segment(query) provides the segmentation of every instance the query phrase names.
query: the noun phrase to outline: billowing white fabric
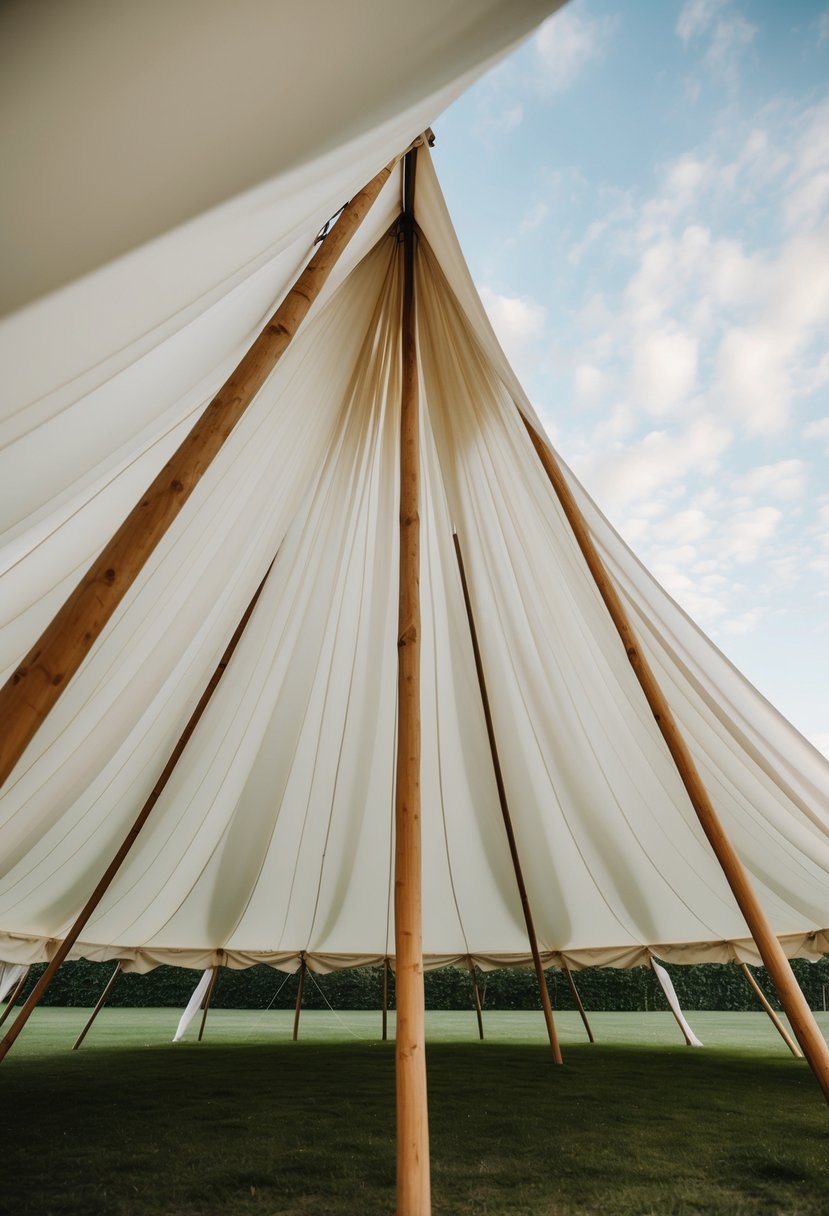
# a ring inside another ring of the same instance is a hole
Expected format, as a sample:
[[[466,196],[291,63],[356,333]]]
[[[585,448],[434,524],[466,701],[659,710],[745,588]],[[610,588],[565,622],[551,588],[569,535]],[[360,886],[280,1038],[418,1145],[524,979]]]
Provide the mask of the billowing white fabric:
[[[192,301],[224,271],[234,273],[299,223],[305,233],[323,208],[317,226],[421,131],[501,54],[556,8],[563,0],[419,0],[416,14],[405,0],[302,0],[173,0],[141,0],[141,4],[112,4],[104,0],[38,0],[5,0],[0,10],[0,261],[0,314],[21,306],[207,211],[203,221],[121,267],[119,286],[138,290],[138,295],[109,294],[110,283],[87,282],[71,295],[73,305],[109,298],[130,315],[142,309],[153,327],[173,313],[173,299],[183,290]],[[51,329],[49,339],[75,348],[79,327],[86,343],[94,341],[68,309],[69,335]],[[106,333],[120,320],[106,317]]]
[[[67,929],[142,806],[263,576],[274,563],[234,657],[137,843],[82,935],[72,957],[120,959],[137,971],[166,962],[201,968],[269,963],[291,971],[302,953],[313,970],[377,963],[393,952],[392,810],[396,722],[400,249],[394,229],[401,179],[396,171],[293,343],[158,547],[15,770],[0,800],[0,954],[17,964],[41,960]],[[471,957],[483,967],[527,963],[531,957],[502,822],[452,539],[455,530],[462,548],[515,834],[545,965],[643,965],[652,947],[666,962],[758,961],[754,948],[520,418],[533,413],[492,334],[461,255],[426,149],[417,173],[417,283],[421,404],[423,937],[428,966]],[[10,672],[189,427],[291,282],[324,218],[414,136],[407,117],[345,160],[332,153],[259,187],[12,318],[0,332],[13,356],[13,402],[3,417],[1,666]],[[815,957],[829,949],[829,767],[744,681],[643,570],[573,478],[572,484],[724,821],[788,955]],[[64,321],[66,342],[43,358],[43,325]]]
[[[5,1000],[19,981],[27,969],[27,965],[22,965],[11,963],[0,962],[0,1001]]]
[[[177,1042],[182,1039],[192,1020],[201,1007],[208,991],[213,973],[213,968],[208,968],[204,972],[195,988],[187,1005],[180,1019],[172,1041]]]
[[[651,956],[651,965],[675,1018],[680,1026],[689,1046],[700,1047],[704,1045],[693,1031],[683,1013],[671,978],[667,970]]]

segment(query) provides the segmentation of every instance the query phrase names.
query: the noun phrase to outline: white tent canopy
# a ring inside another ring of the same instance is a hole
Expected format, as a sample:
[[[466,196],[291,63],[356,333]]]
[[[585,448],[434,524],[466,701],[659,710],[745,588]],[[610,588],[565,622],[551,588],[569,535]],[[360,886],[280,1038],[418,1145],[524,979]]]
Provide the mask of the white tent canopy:
[[[6,784],[0,803],[0,959],[20,964],[44,959],[64,935],[146,800],[266,571],[264,588],[227,671],[132,852],[75,947],[73,957],[124,959],[126,967],[274,964],[292,970],[302,954],[315,970],[372,963],[394,954],[392,850],[396,718],[401,264],[395,225],[402,191],[396,169],[287,352],[153,554]],[[544,963],[629,966],[648,961],[758,961],[758,955],[521,419],[535,416],[493,336],[458,245],[426,148],[420,150],[416,193],[418,345],[421,402],[423,947],[428,965],[470,956],[482,965],[529,962],[527,935],[504,833],[453,543],[456,530],[464,556],[509,804]],[[420,92],[391,74],[358,114],[338,114],[339,76],[326,94],[331,130],[310,126],[301,165],[291,145],[268,180],[10,316],[0,329],[6,376],[1,438],[2,609],[0,663],[7,678],[199,415],[295,278],[323,221],[426,126],[469,80],[553,5],[492,3],[456,5],[441,70],[420,77]],[[829,949],[829,765],[729,664],[638,563],[572,476],[569,481],[720,815],[787,955],[815,958]],[[426,60],[442,4],[433,2],[404,43]],[[401,26],[385,29],[377,16],[389,6],[370,2],[380,56],[400,46]],[[166,213],[167,223],[191,214],[195,193]],[[462,17],[481,12],[473,51]]]

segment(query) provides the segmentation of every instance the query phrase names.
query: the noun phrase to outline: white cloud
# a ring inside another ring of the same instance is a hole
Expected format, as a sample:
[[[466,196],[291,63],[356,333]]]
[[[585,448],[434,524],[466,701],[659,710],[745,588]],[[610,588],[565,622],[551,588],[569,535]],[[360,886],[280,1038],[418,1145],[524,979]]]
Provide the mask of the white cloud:
[[[686,45],[693,36],[706,32],[712,24],[717,14],[726,4],[728,0],[686,0],[679,14],[676,29],[677,34]]]
[[[776,508],[764,506],[748,510],[736,512],[724,525],[719,536],[719,553],[722,558],[730,558],[739,563],[749,563],[755,561],[762,547],[774,534],[782,517],[781,511]]]
[[[808,466],[800,459],[790,459],[770,465],[757,466],[734,480],[734,488],[743,493],[753,496],[770,496],[782,501],[789,501],[802,497],[806,489]]]
[[[684,401],[693,388],[697,369],[697,341],[685,333],[656,330],[645,334],[636,342],[632,367],[632,394],[650,413],[663,414],[671,411]]]
[[[814,420],[804,427],[802,433],[804,438],[808,440],[825,440],[829,441],[829,416],[823,418]]]
[[[674,486],[690,473],[701,471],[711,476],[718,468],[720,456],[731,441],[731,434],[716,417],[703,415],[695,419],[684,432],[671,434],[666,431],[653,431],[628,446],[617,443],[599,451],[593,448],[572,463],[588,486],[593,487],[602,505],[613,514],[625,512],[632,505]]]
[[[609,380],[606,374],[598,368],[590,364],[582,364],[577,366],[574,375],[574,383],[577,400],[586,405],[593,405],[606,396],[609,388]]]
[[[520,226],[520,232],[525,233],[535,230],[543,224],[549,213],[549,206],[545,201],[538,200],[525,215],[521,221]]]
[[[688,544],[700,541],[712,531],[713,523],[709,516],[702,510],[698,508],[687,508],[673,514],[660,521],[653,531],[658,540],[671,542],[678,544]]]
[[[722,633],[733,635],[741,635],[752,631],[757,625],[761,618],[761,614],[755,610],[750,610],[719,624],[719,628]]]
[[[526,298],[499,294],[484,287],[480,294],[496,334],[510,361],[515,363],[520,374],[520,364],[526,365],[528,354],[544,334],[546,319],[546,310],[541,304]]]
[[[556,13],[541,26],[535,38],[535,46],[543,73],[540,83],[543,91],[552,93],[565,91],[572,85],[587,64],[603,52],[613,32],[615,21],[611,18],[592,18],[583,14],[585,9],[572,4]]]
[[[735,90],[738,82],[738,65],[742,50],[752,42],[758,29],[739,15],[716,21],[713,35],[705,57],[706,68],[731,90]]]
[[[692,39],[708,36],[708,45],[702,60],[709,74],[732,91],[737,88],[739,60],[745,47],[751,43],[757,31],[740,13],[735,11],[729,0],[687,0],[680,12],[676,28],[676,32],[687,48]],[[700,90],[700,82],[694,81],[691,90],[691,95],[695,100]]]
[[[501,115],[494,119],[492,125],[501,134],[508,134],[518,126],[520,125],[523,120],[524,114],[523,105],[519,102],[502,113]]]
[[[725,409],[742,420],[749,433],[772,435],[779,434],[789,422],[792,400],[797,392],[811,391],[822,366],[822,352],[816,368],[811,368],[806,353],[815,336],[823,334],[829,324],[829,221],[819,231],[792,239],[782,249],[780,255],[756,280],[755,321],[727,330],[718,351],[719,395]]]

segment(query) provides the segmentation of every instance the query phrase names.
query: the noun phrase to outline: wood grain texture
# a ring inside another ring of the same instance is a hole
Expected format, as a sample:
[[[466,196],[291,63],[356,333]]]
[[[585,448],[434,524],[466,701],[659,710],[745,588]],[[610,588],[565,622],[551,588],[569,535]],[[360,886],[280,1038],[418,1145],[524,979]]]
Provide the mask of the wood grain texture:
[[[428,1216],[431,1211],[430,1169],[425,1049],[425,1001],[422,949],[421,868],[421,735],[420,670],[421,624],[420,601],[420,435],[414,275],[415,239],[413,210],[416,152],[408,152],[404,167],[404,213],[401,218],[403,268],[402,335],[402,380],[400,436],[400,543],[398,641],[398,722],[395,797],[395,852],[394,867],[395,921],[397,1173],[397,1216]]]

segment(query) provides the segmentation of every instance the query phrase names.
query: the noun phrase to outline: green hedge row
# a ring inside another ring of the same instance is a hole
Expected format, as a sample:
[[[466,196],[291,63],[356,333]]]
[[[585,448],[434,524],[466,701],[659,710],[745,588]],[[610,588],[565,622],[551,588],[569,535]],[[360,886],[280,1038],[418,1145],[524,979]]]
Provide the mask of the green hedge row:
[[[668,1008],[654,973],[648,967],[623,970],[592,968],[574,974],[582,1001],[588,1010],[626,1011]],[[668,967],[683,1008],[743,1011],[757,1009],[757,1002],[740,969],[730,964]],[[213,993],[214,1008],[288,1008],[295,1002],[298,979],[264,965],[241,971],[221,970]],[[303,1003],[304,1008],[379,1009],[382,1002],[382,969],[373,968],[335,972],[325,976],[307,975]],[[136,1007],[185,1006],[200,974],[186,969],[162,966],[147,975],[123,974],[115,984],[109,1002],[113,1006]],[[96,1002],[112,971],[113,963],[98,964],[81,961],[64,965],[50,987],[44,1003],[59,1006],[90,1006]],[[484,1008],[509,1010],[541,1008],[533,971],[520,969],[502,969],[477,975]],[[462,1011],[473,1006],[469,974],[464,968],[446,968],[426,973],[427,1008]],[[816,963],[794,960],[794,970],[812,1009],[824,1009],[829,998],[829,957]],[[554,1007],[566,1010],[576,1007],[565,975],[553,969],[546,973]],[[775,1008],[780,1008],[763,967],[754,972]],[[33,966],[21,1001],[43,970]],[[390,1007],[394,1006],[394,980],[390,975]]]

